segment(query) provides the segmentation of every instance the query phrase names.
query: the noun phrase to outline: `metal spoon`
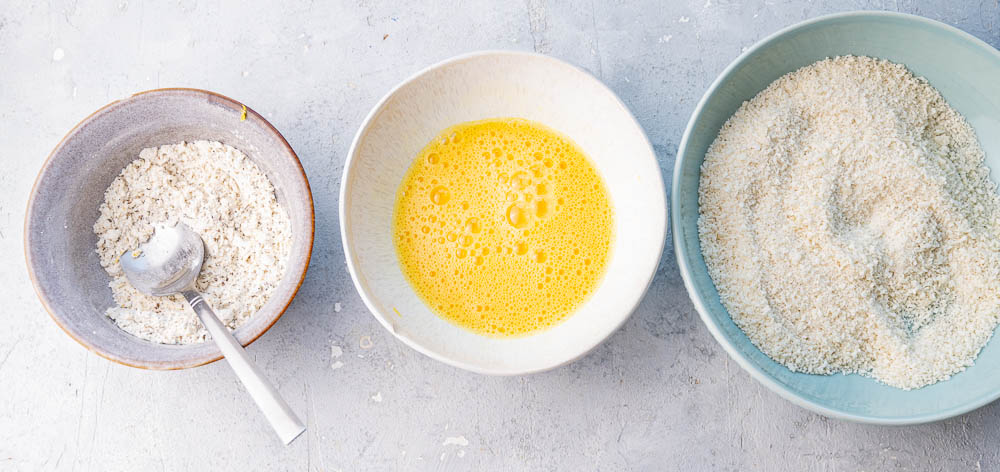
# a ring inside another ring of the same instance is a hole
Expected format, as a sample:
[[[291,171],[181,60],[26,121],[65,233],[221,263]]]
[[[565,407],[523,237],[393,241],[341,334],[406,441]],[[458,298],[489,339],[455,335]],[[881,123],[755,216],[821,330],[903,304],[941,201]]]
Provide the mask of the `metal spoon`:
[[[284,443],[288,444],[304,431],[305,427],[279,394],[249,357],[247,353],[227,328],[217,317],[195,288],[195,281],[202,267],[204,256],[204,244],[199,235],[182,223],[178,223],[174,228],[158,228],[150,240],[136,249],[125,253],[120,258],[121,266],[126,277],[135,288],[144,293],[155,296],[164,296],[181,293],[191,306],[241,381]]]

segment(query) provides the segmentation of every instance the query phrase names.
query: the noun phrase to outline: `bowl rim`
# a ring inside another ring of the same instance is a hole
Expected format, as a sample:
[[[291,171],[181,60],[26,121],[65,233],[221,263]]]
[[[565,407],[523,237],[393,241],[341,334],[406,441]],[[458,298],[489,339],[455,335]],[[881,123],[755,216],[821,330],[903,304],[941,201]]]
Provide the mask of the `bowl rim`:
[[[349,272],[356,289],[372,316],[399,341],[430,358],[448,365],[483,375],[505,376],[524,375],[548,371],[571,363],[581,358],[603,343],[627,321],[644,298],[662,262],[669,217],[666,190],[661,172],[657,172],[655,177],[663,197],[662,210],[663,217],[659,239],[660,243],[657,252],[658,263],[648,275],[643,289],[627,309],[621,311],[621,319],[608,332],[593,343],[564,359],[527,369],[511,370],[482,367],[476,363],[458,359],[439,353],[406,336],[400,336],[388,321],[388,315],[379,311],[366,285],[361,282],[355,260],[357,255],[350,243],[347,228],[350,224],[346,203],[348,198],[348,188],[360,142],[386,104],[403,88],[429,73],[453,64],[489,56],[506,56],[527,59],[541,59],[562,67],[568,67],[587,78],[595,81],[608,91],[625,115],[638,130],[656,165],[660,167],[656,154],[645,130],[630,109],[610,87],[591,73],[571,63],[540,53],[514,50],[488,49],[459,54],[429,65],[417,71],[390,89],[371,109],[356,132],[345,160],[339,195],[339,216],[341,239]]]
[[[805,398],[794,391],[782,385],[744,356],[735,348],[708,312],[707,306],[702,295],[696,288],[692,280],[692,269],[687,263],[688,252],[680,237],[682,226],[680,220],[675,217],[671,222],[676,261],[689,296],[701,319],[716,340],[736,363],[767,388],[794,404],[827,417],[855,422],[886,425],[905,425],[935,422],[963,414],[983,406],[1000,397],[1000,390],[980,397],[968,403],[932,413],[893,417],[856,414],[842,409],[832,408]],[[911,14],[880,11],[851,11],[818,16],[783,28],[761,39],[731,62],[713,81],[697,104],[689,119],[679,145],[672,178],[671,201],[671,213],[678,216],[680,209],[679,191],[681,170],[688,144],[696,123],[703,113],[707,102],[729,78],[733,71],[747,62],[750,56],[793,32],[812,25],[847,18],[892,18],[911,22],[942,30],[963,39],[970,45],[991,53],[1000,62],[1000,52],[984,41],[958,28],[939,21]]]
[[[218,353],[204,357],[172,362],[157,361],[153,362],[124,358],[104,349],[77,336],[65,325],[60,317],[51,306],[35,272],[36,261],[32,258],[30,249],[33,239],[28,229],[36,198],[39,183],[51,168],[55,157],[69,139],[94,119],[118,106],[148,95],[172,94],[183,95],[187,94],[200,95],[218,100],[238,110],[245,110],[247,119],[257,120],[275,136],[293,158],[305,185],[310,217],[309,222],[310,228],[305,262],[295,287],[288,299],[271,321],[258,332],[253,332],[248,340],[241,344],[245,347],[254,342],[272,327],[283,315],[294,299],[304,281],[311,258],[315,236],[315,209],[311,188],[306,174],[297,154],[281,133],[261,115],[243,103],[218,93],[202,89],[179,87],[166,87],[146,90],[134,93],[127,97],[110,102],[86,116],[66,133],[55,146],[43,163],[31,187],[26,207],[23,228],[23,248],[28,275],[36,295],[51,319],[70,337],[90,351],[104,358],[122,365],[149,370],[177,370],[191,368],[209,364],[222,359],[221,351],[214,350]]]

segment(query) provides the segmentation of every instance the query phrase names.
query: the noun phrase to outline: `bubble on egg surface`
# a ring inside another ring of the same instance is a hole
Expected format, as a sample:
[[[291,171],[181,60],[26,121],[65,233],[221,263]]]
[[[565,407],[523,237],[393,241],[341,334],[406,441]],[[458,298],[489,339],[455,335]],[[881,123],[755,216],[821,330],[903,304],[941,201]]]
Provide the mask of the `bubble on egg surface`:
[[[525,205],[520,203],[515,203],[510,205],[507,211],[507,222],[513,227],[519,229],[525,228],[530,224],[530,219],[528,211]]]
[[[437,205],[442,205],[446,204],[450,200],[450,196],[449,192],[447,188],[443,186],[437,186],[431,191],[430,196],[432,202]]]

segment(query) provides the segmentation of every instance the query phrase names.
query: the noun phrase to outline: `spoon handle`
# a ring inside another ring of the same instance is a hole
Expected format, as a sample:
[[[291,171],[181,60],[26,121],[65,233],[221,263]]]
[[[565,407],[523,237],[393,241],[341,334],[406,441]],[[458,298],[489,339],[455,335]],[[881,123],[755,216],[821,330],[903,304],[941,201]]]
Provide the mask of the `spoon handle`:
[[[196,313],[234,371],[283,442],[287,445],[305,430],[305,426],[299,419],[263,374],[225,325],[219,320],[200,294],[194,290],[183,290],[183,295]]]

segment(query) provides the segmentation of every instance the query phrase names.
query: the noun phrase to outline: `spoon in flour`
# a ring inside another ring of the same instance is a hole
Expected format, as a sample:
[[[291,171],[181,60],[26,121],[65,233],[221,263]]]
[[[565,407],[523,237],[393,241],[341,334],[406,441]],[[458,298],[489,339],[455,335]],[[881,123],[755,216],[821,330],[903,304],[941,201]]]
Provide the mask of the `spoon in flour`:
[[[284,443],[288,444],[304,431],[305,427],[295,414],[250,358],[247,353],[224,324],[220,321],[195,287],[195,281],[202,267],[204,256],[204,244],[199,235],[181,222],[172,228],[158,227],[149,241],[141,245],[135,250],[127,252],[120,257],[121,266],[128,281],[138,290],[151,296],[164,296],[181,293],[191,306],[241,381]]]

